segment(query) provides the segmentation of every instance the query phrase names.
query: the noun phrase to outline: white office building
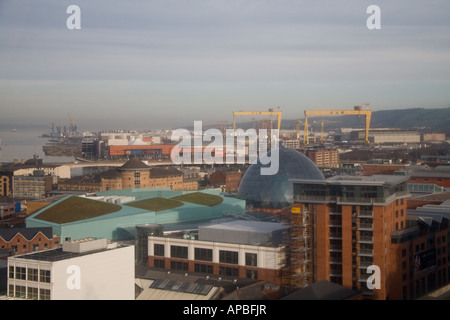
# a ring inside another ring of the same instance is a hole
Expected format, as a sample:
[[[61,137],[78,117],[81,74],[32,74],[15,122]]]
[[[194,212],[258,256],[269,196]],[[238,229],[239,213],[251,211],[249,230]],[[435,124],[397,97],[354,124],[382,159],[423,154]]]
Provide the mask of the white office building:
[[[106,239],[84,239],[82,240],[64,242],[61,248],[37,252],[8,258],[8,279],[7,294],[9,298],[40,300],[135,300],[134,257],[135,253],[133,245],[125,245],[109,244]]]

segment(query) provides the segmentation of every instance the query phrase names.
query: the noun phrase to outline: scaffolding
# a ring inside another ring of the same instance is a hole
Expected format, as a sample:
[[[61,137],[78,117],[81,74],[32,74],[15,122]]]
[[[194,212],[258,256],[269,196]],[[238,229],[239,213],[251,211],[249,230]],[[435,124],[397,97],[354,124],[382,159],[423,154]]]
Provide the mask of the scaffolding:
[[[283,284],[287,286],[302,287],[309,286],[312,282],[312,260],[311,256],[312,252],[312,223],[310,211],[304,206],[294,205],[287,214],[288,218],[284,220],[288,225],[288,233],[285,244],[285,253],[283,275]]]

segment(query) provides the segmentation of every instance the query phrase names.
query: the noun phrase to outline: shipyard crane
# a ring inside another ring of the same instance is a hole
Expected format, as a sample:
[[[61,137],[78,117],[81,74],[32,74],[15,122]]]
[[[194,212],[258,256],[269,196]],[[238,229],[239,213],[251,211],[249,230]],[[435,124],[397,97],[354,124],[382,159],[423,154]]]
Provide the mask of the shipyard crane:
[[[269,109],[269,111],[241,111],[233,112],[233,129],[235,132],[236,128],[236,116],[241,115],[264,115],[277,116],[277,127],[280,131],[282,111],[273,111],[273,109]]]
[[[367,109],[363,110],[362,106],[355,106],[353,110],[308,110],[304,111],[305,117],[305,124],[304,143],[308,145],[309,144],[308,127],[308,116],[315,115],[327,116],[328,115],[332,116],[335,115],[350,115],[365,116],[365,143],[369,145],[369,138],[368,140],[370,124],[371,116],[372,111]],[[364,104],[367,106],[369,104]]]

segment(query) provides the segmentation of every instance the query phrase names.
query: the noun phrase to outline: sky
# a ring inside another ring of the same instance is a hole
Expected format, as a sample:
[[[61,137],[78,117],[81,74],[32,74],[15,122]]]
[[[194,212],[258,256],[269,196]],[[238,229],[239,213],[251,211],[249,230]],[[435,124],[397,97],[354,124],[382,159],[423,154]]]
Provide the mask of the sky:
[[[353,109],[353,106],[369,103],[372,110],[415,108],[450,108],[450,1],[446,0],[372,0],[128,0],[0,0],[0,125],[65,124],[73,117],[79,127],[94,130],[119,128],[136,129],[180,128],[201,120],[205,124],[215,124],[223,120],[232,125],[234,111],[265,111],[272,108],[283,111],[283,119],[301,119],[305,110]],[[369,30],[365,22],[372,15],[365,11],[372,4],[380,6],[381,29]],[[80,30],[68,30],[66,23],[71,14],[65,11],[72,4],[80,7]]]

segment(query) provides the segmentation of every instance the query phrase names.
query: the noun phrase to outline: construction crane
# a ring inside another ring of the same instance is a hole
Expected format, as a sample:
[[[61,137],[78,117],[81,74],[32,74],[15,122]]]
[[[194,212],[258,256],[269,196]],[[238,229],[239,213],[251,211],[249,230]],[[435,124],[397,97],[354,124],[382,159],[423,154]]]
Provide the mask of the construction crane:
[[[319,115],[323,116],[332,115],[350,115],[365,116],[365,143],[369,145],[369,140],[368,138],[372,111],[367,109],[368,110],[363,110],[362,106],[355,106],[353,110],[308,110],[304,112],[305,116],[305,126],[304,143],[308,145],[309,144],[308,127],[308,121],[307,117],[313,115]],[[365,105],[368,106],[368,104]]]
[[[277,116],[277,127],[280,131],[282,112],[280,111],[273,111],[273,109],[269,109],[269,111],[241,111],[233,112],[233,126],[234,132],[236,129],[236,116],[241,115],[264,115]]]

